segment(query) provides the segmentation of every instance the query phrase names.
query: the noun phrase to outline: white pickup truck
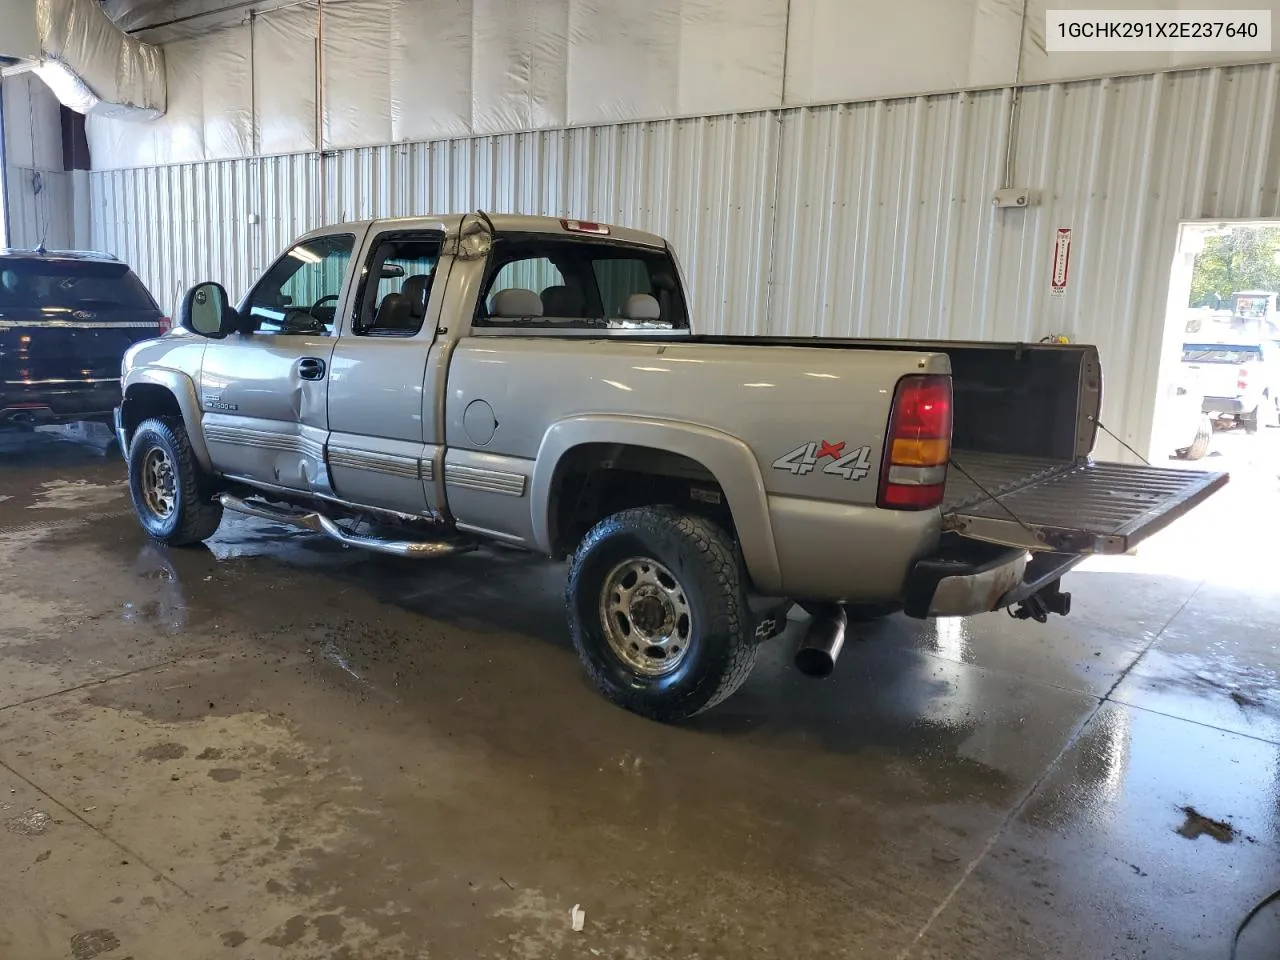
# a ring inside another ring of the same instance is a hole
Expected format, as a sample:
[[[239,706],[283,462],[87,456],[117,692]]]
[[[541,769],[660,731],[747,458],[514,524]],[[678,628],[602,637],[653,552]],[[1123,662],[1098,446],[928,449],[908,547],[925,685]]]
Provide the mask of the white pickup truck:
[[[962,616],[1006,608],[1034,620],[1070,609],[1059,578],[1085,555],[1125,551],[1208,496],[1227,476],[1091,461],[1103,385],[1093,346],[701,336],[691,328],[678,261],[660,236],[582,221],[479,214],[338,224],[304,236],[275,262],[236,308],[216,283],[200,283],[185,295],[173,333],[134,347],[125,359],[117,427],[138,518],[151,537],[176,546],[212,537],[225,508],[307,528],[351,545],[413,558],[441,557],[489,541],[571,560],[566,601],[574,642],[586,670],[607,698],[649,717],[675,721],[709,708],[742,684],[762,642],[779,633],[794,602],[812,615],[795,660],[807,674],[831,672],[851,613],[900,608],[913,617]]]

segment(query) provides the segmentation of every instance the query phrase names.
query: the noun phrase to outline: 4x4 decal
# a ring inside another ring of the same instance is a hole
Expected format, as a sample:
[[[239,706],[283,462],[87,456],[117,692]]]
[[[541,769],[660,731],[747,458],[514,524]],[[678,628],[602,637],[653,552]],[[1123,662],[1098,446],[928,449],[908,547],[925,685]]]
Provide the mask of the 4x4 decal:
[[[798,476],[804,476],[815,470],[821,461],[829,459],[822,469],[823,474],[837,476],[847,480],[861,480],[869,474],[871,469],[870,457],[871,451],[869,446],[863,445],[845,454],[846,441],[833,442],[824,441],[808,441],[772,462],[773,469],[786,471]]]

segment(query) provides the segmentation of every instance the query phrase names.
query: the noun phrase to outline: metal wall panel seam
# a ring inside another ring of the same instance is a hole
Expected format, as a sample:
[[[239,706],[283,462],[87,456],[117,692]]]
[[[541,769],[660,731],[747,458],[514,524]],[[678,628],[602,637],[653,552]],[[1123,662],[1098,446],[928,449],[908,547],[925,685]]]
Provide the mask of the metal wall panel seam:
[[[937,289],[936,302],[931,303],[931,320],[928,333],[932,337],[943,337],[950,323],[956,286],[958,244],[953,241],[958,228],[956,223],[962,152],[969,104],[967,95],[960,94],[949,116],[948,147],[945,162],[945,188],[940,199],[944,211],[940,231],[942,247],[940,275],[931,276],[931,289]]]
[[[872,105],[870,121],[871,129],[863,151],[866,174],[867,189],[862,192],[859,200],[862,216],[860,228],[863,255],[859,260],[861,271],[858,284],[859,300],[857,314],[860,334],[866,332],[863,328],[863,319],[870,315],[874,286],[872,273],[876,260],[877,247],[874,243],[874,217],[876,209],[875,200],[880,175],[888,105],[882,101]],[[861,117],[867,112],[866,108],[853,108],[848,115]]]
[[[1253,174],[1249,182],[1249,196],[1252,207],[1258,216],[1267,207],[1265,200],[1267,167],[1272,158],[1270,152],[1265,148],[1267,144],[1275,142],[1276,137],[1275,124],[1276,120],[1277,80],[1280,76],[1280,64],[1273,63],[1268,68],[1264,79],[1263,106],[1256,123],[1259,142],[1256,148]]]
[[[1162,84],[1150,84],[1146,96],[1142,150],[1140,154],[1140,175],[1137,189],[1136,234],[1129,254],[1127,274],[1132,277],[1121,314],[1123,318],[1138,316],[1145,300],[1153,305],[1159,302],[1155,271],[1142,271],[1143,238],[1154,232],[1151,225],[1141,212],[1147,201],[1156,160],[1155,145],[1163,93]],[[1138,369],[1137,383],[1156,383],[1160,366],[1164,332],[1162,326],[1155,329],[1136,327],[1134,340],[1142,347],[1132,353],[1131,369]],[[1135,410],[1134,416],[1124,416],[1121,410],[1114,410],[1113,421],[1120,423],[1125,431],[1121,436],[1132,446],[1140,442],[1140,436],[1151,431],[1154,420],[1154,409],[1144,409],[1147,404],[1134,404],[1130,396],[1123,409]],[[1161,250],[1165,245],[1160,237],[1151,239]]]
[[[1212,68],[1208,74],[1201,115],[1205,121],[1201,126],[1200,148],[1196,158],[1193,177],[1191,181],[1194,192],[1192,196],[1192,206],[1194,211],[1186,214],[1190,217],[1196,218],[1205,216],[1205,192],[1208,176],[1209,162],[1214,143],[1214,131],[1221,71]]]

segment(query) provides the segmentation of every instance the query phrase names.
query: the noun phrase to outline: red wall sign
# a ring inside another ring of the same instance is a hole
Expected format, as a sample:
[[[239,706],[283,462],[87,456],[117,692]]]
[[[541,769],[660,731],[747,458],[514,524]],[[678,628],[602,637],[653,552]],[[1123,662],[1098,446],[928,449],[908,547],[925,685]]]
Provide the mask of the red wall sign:
[[[1053,257],[1051,283],[1051,295],[1060,297],[1064,294],[1068,281],[1072,234],[1072,229],[1068,227],[1058,227],[1056,233]]]

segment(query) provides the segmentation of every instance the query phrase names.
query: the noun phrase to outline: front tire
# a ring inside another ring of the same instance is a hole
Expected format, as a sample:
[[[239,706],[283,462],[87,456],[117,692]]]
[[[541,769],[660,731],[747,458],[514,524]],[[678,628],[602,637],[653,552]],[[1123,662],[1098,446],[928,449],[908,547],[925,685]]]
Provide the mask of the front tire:
[[[745,593],[745,575],[737,547],[725,531],[708,520],[661,506],[627,509],[602,520],[585,536],[573,559],[565,596],[574,645],[587,673],[607,699],[635,713],[664,722],[679,722],[716,705],[739,688],[753,668],[758,653]]]
[[[222,517],[222,506],[212,500],[211,484],[196,460],[184,425],[178,420],[167,418],[148,419],[140,424],[131,440],[128,455],[129,490],[137,516],[143,528],[154,539],[169,546],[185,546],[202,542],[216,532]]]

